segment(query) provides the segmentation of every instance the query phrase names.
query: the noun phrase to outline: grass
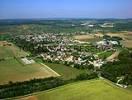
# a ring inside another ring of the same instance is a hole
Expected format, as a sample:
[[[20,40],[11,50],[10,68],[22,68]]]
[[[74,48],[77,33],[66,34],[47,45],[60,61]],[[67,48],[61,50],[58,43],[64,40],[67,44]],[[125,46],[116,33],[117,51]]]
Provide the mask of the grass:
[[[45,64],[55,71],[59,74],[60,74],[62,78],[66,80],[69,79],[74,78],[78,75],[84,72],[89,72],[89,70],[80,70],[75,68],[69,67],[71,66],[66,66],[62,64],[46,63]]]
[[[20,50],[19,48],[12,44],[11,46],[0,46],[0,59],[6,58],[4,59],[15,57],[24,57],[28,55],[28,53],[23,51],[24,50]]]
[[[14,56],[11,50],[10,50],[6,47],[1,47],[0,45],[0,59],[9,57],[13,57]]]
[[[21,62],[21,58],[19,57],[24,57],[28,55],[28,53],[23,51],[24,50],[20,50],[19,48],[12,44],[11,46],[1,46],[0,44],[0,59],[4,59],[5,60],[0,60],[0,84],[4,84],[9,82],[10,81],[16,82],[17,81],[22,81],[29,80],[35,78],[44,78],[53,76],[57,76],[56,75],[55,73],[44,66],[38,63],[30,64],[31,65],[26,65]]]
[[[23,81],[35,78],[43,78],[47,77],[56,76],[53,72],[44,67],[43,65],[36,63],[28,65],[24,65],[19,62],[15,59],[8,59],[10,60],[2,61],[0,63],[0,84],[8,83],[10,81],[16,82],[17,81]]]
[[[107,81],[103,80],[91,80],[89,81],[83,81],[70,84],[66,85],[56,88],[52,89],[42,92],[40,92],[36,94],[29,97],[26,97],[25,100],[30,100],[30,98],[37,98],[34,100],[132,100],[132,92],[118,87]]]
[[[105,51],[107,52],[103,52],[98,54],[99,58],[105,59],[106,58],[112,55],[113,53],[113,51]]]
[[[130,86],[128,86],[127,89],[131,91],[132,91],[132,85]]]

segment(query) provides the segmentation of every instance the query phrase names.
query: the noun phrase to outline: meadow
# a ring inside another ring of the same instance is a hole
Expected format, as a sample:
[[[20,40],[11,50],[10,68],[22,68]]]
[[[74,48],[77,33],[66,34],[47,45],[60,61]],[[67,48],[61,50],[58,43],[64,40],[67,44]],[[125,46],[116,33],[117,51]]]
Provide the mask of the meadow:
[[[66,100],[132,100],[132,92],[130,91],[116,86],[112,83],[106,80],[96,79],[98,80],[93,80],[77,82],[69,84],[52,89],[42,92],[39,92],[31,96],[23,98],[25,99],[23,100],[32,100],[30,99],[39,100],[63,100],[61,99]]]
[[[10,43],[10,45],[8,45],[8,42],[4,41],[5,42],[1,41],[0,42],[0,59],[4,59],[2,58],[7,59],[14,57],[24,57],[29,55],[30,54],[26,52],[15,46],[14,44]]]
[[[22,81],[29,80],[35,78],[44,78],[54,76],[58,76],[55,73],[48,69],[44,66],[40,64],[36,63],[28,65],[24,65],[19,62],[15,59],[11,59],[7,61],[1,61],[0,64],[0,84],[8,83],[10,81],[14,82],[18,81]]]
[[[58,76],[57,74],[45,66],[41,64],[34,62],[36,63],[30,64],[26,64],[28,65],[24,64],[21,60],[21,57],[25,57],[29,54],[28,53],[21,50],[17,47],[14,45],[8,46],[9,45],[5,46],[0,46],[0,84],[4,84],[9,82],[12,81],[12,82],[21,81],[29,80],[35,78],[44,78],[54,76],[54,77]]]
[[[113,51],[106,51],[98,53],[97,53],[99,57],[99,58],[104,59],[105,59],[113,54]]]
[[[65,80],[76,78],[76,76],[81,74],[82,73],[87,72],[88,74],[89,70],[81,70],[74,68],[72,68],[72,67],[61,64],[49,63],[44,63],[59,74],[61,75],[61,79],[62,78]]]

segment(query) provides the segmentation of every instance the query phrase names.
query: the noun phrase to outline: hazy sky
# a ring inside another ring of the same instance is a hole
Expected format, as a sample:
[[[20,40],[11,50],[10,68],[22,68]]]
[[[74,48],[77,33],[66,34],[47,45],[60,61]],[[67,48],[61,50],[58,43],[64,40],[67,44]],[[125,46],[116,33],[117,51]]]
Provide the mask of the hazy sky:
[[[4,19],[21,18],[132,18],[132,0],[0,0],[0,19]]]

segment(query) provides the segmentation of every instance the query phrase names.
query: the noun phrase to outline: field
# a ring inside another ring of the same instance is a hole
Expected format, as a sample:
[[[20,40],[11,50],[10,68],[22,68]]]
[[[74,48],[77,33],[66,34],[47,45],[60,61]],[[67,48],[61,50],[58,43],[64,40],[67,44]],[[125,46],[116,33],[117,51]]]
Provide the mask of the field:
[[[89,80],[91,81],[86,81],[78,82],[70,84],[56,88],[48,90],[43,92],[39,92],[31,96],[23,98],[22,100],[132,100],[132,92],[128,90],[126,90],[122,88],[118,87],[114,85],[108,81],[104,80]]]
[[[100,41],[102,40],[102,36],[104,35],[98,34],[89,34],[85,35],[77,35],[73,36],[73,39],[81,41],[89,42],[93,42]]]
[[[56,73],[55,73],[52,71],[48,69],[44,66],[40,64],[36,63],[28,65],[23,65],[15,59],[11,59],[7,61],[1,61],[0,64],[0,84],[3,84],[8,82],[11,81],[15,82],[16,81],[22,81],[31,79],[36,78],[43,78],[53,76],[57,76]]]
[[[81,73],[85,72],[89,72],[89,70],[79,70],[75,68],[73,68],[69,66],[67,66],[60,64],[46,63],[45,64],[47,65],[52,69],[57,72],[57,73],[61,75],[62,78],[66,80],[69,79],[74,78]]]
[[[111,51],[106,51],[102,52],[96,54],[100,57],[99,58],[105,59],[110,56],[111,56],[113,52]]]
[[[73,37],[78,40],[82,40],[93,39],[95,37],[92,35],[77,35]]]
[[[128,86],[128,88],[127,89],[131,91],[132,91],[132,86]]]
[[[14,57],[24,57],[28,55],[28,53],[23,51],[24,50],[21,50],[13,44],[10,43],[10,45],[8,45],[8,42],[4,41],[5,42],[1,41],[0,42],[0,59],[4,58],[5,59],[11,58]],[[4,46],[3,47],[3,45],[4,45]]]
[[[55,77],[59,75],[52,70],[46,66],[42,64],[36,63],[26,65],[21,62],[21,58],[19,57],[25,57],[28,53],[25,52],[21,50],[21,52],[16,46],[12,45],[11,46],[7,45],[5,46],[0,46],[0,60],[1,58],[0,63],[0,84],[8,83],[10,81],[16,82],[17,81],[23,81],[35,78],[43,78],[48,77],[55,76]]]
[[[110,61],[118,57],[118,56],[120,52],[119,50],[113,53],[113,54],[106,58],[107,61]]]
[[[122,42],[124,46],[128,48],[132,48],[132,40],[127,40]]]
[[[122,42],[123,46],[130,48],[132,48],[132,32],[124,32],[120,33],[108,33],[107,35],[113,36],[117,36],[122,38],[124,40]]]
[[[122,42],[123,46],[130,48],[132,48],[132,32],[129,32],[125,31],[127,32],[113,33],[106,33],[106,35],[108,35],[112,37],[115,36],[120,37],[124,40]],[[92,35],[94,34],[86,35],[75,35],[73,38],[77,40],[91,42],[101,41],[103,36],[103,34],[102,33],[98,33],[96,34]]]

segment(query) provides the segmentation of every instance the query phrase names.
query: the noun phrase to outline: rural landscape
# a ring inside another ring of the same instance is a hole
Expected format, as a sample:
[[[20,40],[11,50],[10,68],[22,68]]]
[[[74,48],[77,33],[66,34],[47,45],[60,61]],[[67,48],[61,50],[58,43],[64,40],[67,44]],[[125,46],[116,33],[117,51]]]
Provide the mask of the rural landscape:
[[[24,18],[2,18],[0,15],[0,100],[132,100],[132,18],[78,18]]]

